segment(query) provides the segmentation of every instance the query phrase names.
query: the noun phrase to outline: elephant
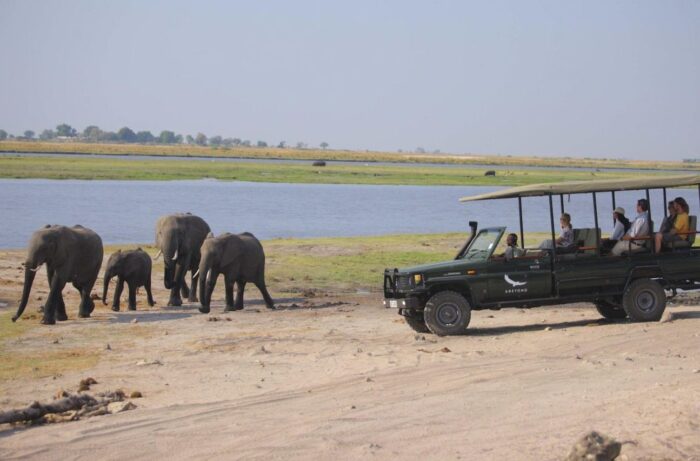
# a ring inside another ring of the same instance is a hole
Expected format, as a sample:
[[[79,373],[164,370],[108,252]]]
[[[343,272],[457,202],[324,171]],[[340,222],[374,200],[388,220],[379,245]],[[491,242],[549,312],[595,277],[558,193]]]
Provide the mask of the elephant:
[[[104,284],[102,300],[103,304],[107,305],[107,297],[110,280],[114,277],[117,277],[117,283],[112,305],[112,311],[120,311],[120,299],[125,281],[129,290],[129,299],[128,306],[129,310],[136,310],[136,292],[137,288],[143,286],[146,291],[148,304],[153,307],[155,303],[152,296],[151,287],[151,278],[152,262],[150,256],[140,248],[133,250],[123,251],[119,250],[111,255],[107,263],[104,274]]]
[[[47,225],[32,234],[29,242],[27,259],[25,265],[24,283],[22,297],[16,315],[12,318],[13,322],[19,318],[26,307],[36,272],[42,264],[46,263],[50,292],[43,310],[42,324],[55,324],[56,320],[68,320],[62,294],[63,287],[70,282],[82,294],[79,309],[79,317],[88,318],[94,309],[94,303],[91,298],[91,291],[97,278],[103,258],[103,247],[101,237],[92,230],[79,225],[69,227],[58,225]]]
[[[209,234],[202,245],[201,252],[201,259],[198,272],[199,276],[201,305],[199,309],[201,313],[210,313],[211,295],[214,289],[219,274],[223,274],[225,281],[226,305],[225,311],[230,311],[243,309],[243,296],[246,283],[250,282],[255,284],[262,294],[267,308],[274,309],[274,302],[267,290],[264,277],[265,263],[265,256],[263,248],[258,239],[251,233],[234,234],[226,233],[216,237]],[[233,290],[234,282],[237,286],[235,304],[233,298]]]
[[[160,249],[155,259],[162,254],[164,262],[164,286],[171,291],[168,306],[182,306],[182,300],[180,294],[187,297],[189,302],[197,302],[196,292],[197,283],[196,271],[200,261],[200,248],[207,235],[211,231],[209,225],[201,218],[188,213],[165,215],[156,222],[156,247]],[[191,271],[191,291],[186,287],[185,278],[187,271]]]

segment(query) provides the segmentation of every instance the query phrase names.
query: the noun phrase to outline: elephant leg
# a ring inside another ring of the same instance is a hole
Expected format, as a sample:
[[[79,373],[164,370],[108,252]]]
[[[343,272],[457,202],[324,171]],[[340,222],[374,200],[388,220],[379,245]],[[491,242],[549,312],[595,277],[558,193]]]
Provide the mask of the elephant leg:
[[[56,310],[56,319],[59,321],[64,321],[68,320],[65,303],[61,293],[59,292],[57,301]]]
[[[56,324],[56,312],[58,301],[65,284],[58,276],[53,276],[50,291],[44,310],[43,317],[41,323],[44,324]]]
[[[269,309],[275,309],[274,302],[272,298],[267,290],[264,280],[264,279],[261,280],[255,283],[256,286],[260,291],[263,296],[266,306]]]
[[[225,288],[226,302],[226,306],[224,311],[227,312],[235,310],[233,295],[233,291],[234,279],[228,275],[225,275]]]
[[[151,290],[151,286],[150,273],[149,276],[144,285],[147,295],[147,299],[149,306],[153,307],[155,304],[155,300],[154,302]]]
[[[234,310],[242,310],[244,307],[244,292],[247,281],[238,279],[236,282],[237,290],[236,294],[236,298],[234,306]]]
[[[220,273],[212,269],[210,273],[208,282],[207,287],[206,299],[208,300],[209,304],[210,306],[213,292],[216,285],[217,279]]]
[[[131,310],[136,310],[136,286],[134,282],[127,282],[128,284],[129,295],[128,298],[128,309]]]
[[[190,295],[191,290],[190,289],[187,284],[185,279],[184,276],[181,282],[181,294],[182,298],[188,298]]]
[[[189,293],[188,300],[189,302],[194,303],[198,301],[197,296],[197,282],[199,277],[198,273],[196,277],[194,275],[198,269],[199,268],[193,268],[195,269],[191,269],[191,288]]]
[[[80,287],[79,290],[81,293],[81,301],[79,309],[79,317],[84,318],[89,318],[91,313],[93,312],[95,306],[94,302],[91,298],[91,292],[94,284],[94,280],[92,282]]]
[[[121,296],[124,286],[125,281],[122,277],[118,277],[118,280],[115,289],[112,306],[112,310],[116,312],[120,311],[120,300]]]

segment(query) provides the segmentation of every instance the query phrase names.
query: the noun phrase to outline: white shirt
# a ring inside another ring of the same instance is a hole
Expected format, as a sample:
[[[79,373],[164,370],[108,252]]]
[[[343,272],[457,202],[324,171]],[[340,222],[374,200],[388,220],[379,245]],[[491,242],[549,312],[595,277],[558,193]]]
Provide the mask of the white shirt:
[[[616,219],[614,229],[610,238],[610,240],[619,240],[624,236],[625,232],[623,223]]]
[[[638,237],[645,237],[649,235],[649,225],[648,212],[643,212],[638,214],[627,233],[627,235],[633,238]]]

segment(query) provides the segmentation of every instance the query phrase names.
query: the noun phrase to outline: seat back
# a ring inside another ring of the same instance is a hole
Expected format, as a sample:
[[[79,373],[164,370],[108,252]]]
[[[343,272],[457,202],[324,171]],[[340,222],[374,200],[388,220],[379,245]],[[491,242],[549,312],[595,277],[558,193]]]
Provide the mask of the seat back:
[[[696,235],[694,232],[698,231],[697,230],[697,216],[693,215],[689,215],[689,231],[693,233],[689,234],[688,237],[689,246],[693,246],[695,241]]]
[[[578,248],[585,247],[595,247],[600,236],[600,228],[581,228],[579,229],[574,229],[574,240],[575,244]],[[591,254],[595,253],[595,249],[587,249],[585,250],[578,250],[582,253],[587,254]]]

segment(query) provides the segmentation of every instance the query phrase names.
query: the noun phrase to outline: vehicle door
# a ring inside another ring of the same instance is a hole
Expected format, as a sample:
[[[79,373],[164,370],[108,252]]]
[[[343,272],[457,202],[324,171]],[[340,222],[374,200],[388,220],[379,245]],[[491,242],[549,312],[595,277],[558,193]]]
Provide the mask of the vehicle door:
[[[552,297],[552,285],[551,256],[547,253],[542,253],[535,256],[524,256],[507,260],[502,257],[492,258],[492,262],[489,266],[488,275],[487,291],[484,301],[489,302],[503,302]]]

